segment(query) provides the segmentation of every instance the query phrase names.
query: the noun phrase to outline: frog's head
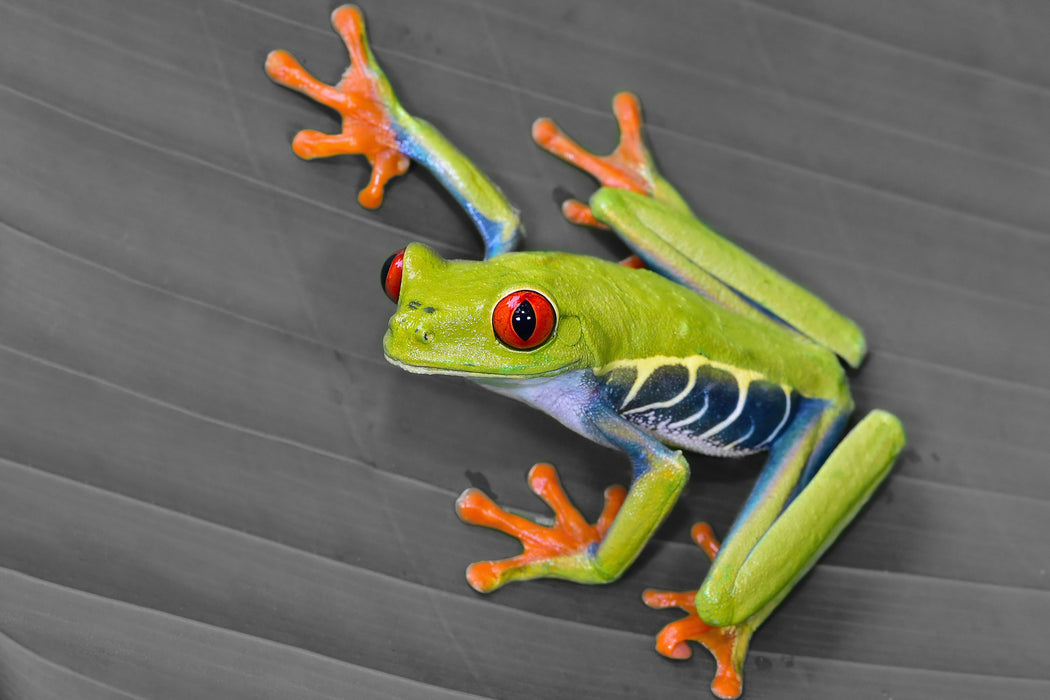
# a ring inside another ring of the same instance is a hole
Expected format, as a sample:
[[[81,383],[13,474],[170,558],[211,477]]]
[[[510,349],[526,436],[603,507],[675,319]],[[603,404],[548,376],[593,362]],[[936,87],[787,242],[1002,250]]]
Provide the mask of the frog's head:
[[[479,377],[519,377],[550,376],[572,368],[593,365],[593,357],[579,317],[572,312],[572,300],[559,278],[558,270],[545,266],[543,257],[532,254],[508,254],[486,261],[446,261],[424,245],[416,243],[393,255],[383,268],[381,280],[388,296],[399,304],[384,338],[384,353],[389,362],[416,373],[458,374]]]

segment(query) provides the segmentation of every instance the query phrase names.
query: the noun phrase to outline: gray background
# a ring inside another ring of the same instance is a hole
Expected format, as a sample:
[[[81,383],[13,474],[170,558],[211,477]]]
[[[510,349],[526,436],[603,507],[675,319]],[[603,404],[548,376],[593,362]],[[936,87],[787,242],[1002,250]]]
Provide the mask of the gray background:
[[[585,512],[596,513],[601,488],[628,475],[623,456],[589,444],[543,415],[454,379],[408,376],[383,363],[378,343],[392,307],[377,287],[379,266],[391,251],[420,239],[453,256],[478,256],[481,248],[463,215],[421,170],[395,182],[380,213],[365,212],[354,199],[368,172],[361,160],[301,163],[288,148],[297,128],[336,129],[332,114],[268,82],[261,69],[268,49],[288,48],[321,77],[335,81],[346,61],[325,1],[0,0],[0,698],[705,697],[713,666],[704,653],[678,664],[653,653],[652,636],[674,615],[649,611],[638,600],[643,587],[695,587],[706,565],[686,536],[690,523],[704,517],[724,534],[760,463],[691,458],[695,477],[668,525],[623,582],[600,589],[533,581],[483,598],[468,589],[461,574],[471,560],[515,552],[513,540],[458,523],[451,501],[468,484],[484,486],[504,504],[540,512],[523,479],[533,461],[552,460]],[[882,406],[903,417],[911,444],[893,475],[841,541],[757,635],[745,674],[748,698],[1050,697],[1050,469],[1050,314],[1045,305],[1050,257],[1050,3],[981,0],[709,0],[705,2],[374,0],[364,3],[376,52],[409,108],[430,118],[502,185],[529,224],[528,246],[619,256],[616,242],[561,222],[551,194],[556,185],[586,196],[593,183],[530,145],[528,125],[545,114],[600,152],[615,143],[608,99],[621,88],[641,94],[658,163],[707,221],[853,316],[868,331],[872,354],[853,382],[860,411]]]

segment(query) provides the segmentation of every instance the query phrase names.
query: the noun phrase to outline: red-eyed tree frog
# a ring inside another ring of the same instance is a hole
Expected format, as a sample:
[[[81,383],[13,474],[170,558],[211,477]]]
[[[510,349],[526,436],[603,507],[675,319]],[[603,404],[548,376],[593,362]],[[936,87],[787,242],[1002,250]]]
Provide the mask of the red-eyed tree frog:
[[[571,221],[614,231],[636,254],[624,264],[561,252],[512,252],[523,232],[516,212],[497,187],[432,126],[404,111],[368,46],[360,10],[346,5],[333,12],[332,23],[348,47],[352,63],[337,86],[321,84],[284,51],[271,52],[265,66],[272,79],[340,112],[343,133],[299,132],[292,147],[303,159],[363,153],[374,166],[371,181],[358,200],[366,207],[380,206],[385,183],[415,160],[430,170],[472,217],[487,247],[483,261],[448,261],[418,242],[393,255],[380,274],[384,290],[398,304],[382,344],[386,359],[407,371],[461,376],[540,409],[587,438],[626,453],[634,470],[630,489],[610,487],[598,522],[590,525],[568,500],[551,465],[537,464],[528,475],[530,486],[555,512],[554,526],[546,527],[505,511],[476,489],[464,491],[455,505],[462,520],[508,533],[522,541],[523,553],[507,560],[475,562],[466,572],[470,585],[484,593],[514,581],[548,576],[589,584],[614,582],[631,564],[675,504],[690,474],[682,449],[729,457],[767,451],[769,457],[749,497],[721,546],[704,523],[693,527],[693,537],[713,562],[696,592],[644,592],[650,607],[681,607],[689,616],[666,626],[656,639],[659,652],[674,658],[688,658],[690,639],[707,646],[719,665],[711,690],[723,699],[740,696],[741,668],[751,636],[852,519],[891,468],[906,439],[898,418],[877,409],[845,432],[853,405],[841,361],[856,368],[866,353],[864,336],[854,322],[699,222],[673,187],[658,174],[642,140],[640,107],[635,97],[622,92],[612,101],[622,140],[611,156],[595,157],[571,141],[549,120],[536,121],[532,134],[541,147],[594,175],[602,184],[586,204],[570,199],[562,210]]]

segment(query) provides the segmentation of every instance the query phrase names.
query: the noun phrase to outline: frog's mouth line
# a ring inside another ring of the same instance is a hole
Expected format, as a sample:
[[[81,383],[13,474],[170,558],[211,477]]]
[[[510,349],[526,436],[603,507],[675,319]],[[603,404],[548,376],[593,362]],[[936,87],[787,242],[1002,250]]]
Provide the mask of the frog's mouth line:
[[[550,370],[531,372],[496,373],[462,368],[455,369],[425,365],[412,364],[392,357],[384,353],[385,359],[391,364],[412,374],[436,374],[452,376],[459,376],[476,379],[516,380],[547,377],[555,376],[579,367],[579,362],[573,362]]]

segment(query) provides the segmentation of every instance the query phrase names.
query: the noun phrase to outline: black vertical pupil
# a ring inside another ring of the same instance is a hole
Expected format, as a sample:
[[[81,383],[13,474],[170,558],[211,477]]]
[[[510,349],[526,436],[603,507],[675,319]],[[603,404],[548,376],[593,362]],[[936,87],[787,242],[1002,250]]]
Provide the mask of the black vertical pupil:
[[[512,326],[515,332],[522,341],[528,341],[534,333],[536,326],[536,318],[534,308],[528,300],[524,300],[518,305],[513,314],[512,319]]]

